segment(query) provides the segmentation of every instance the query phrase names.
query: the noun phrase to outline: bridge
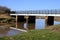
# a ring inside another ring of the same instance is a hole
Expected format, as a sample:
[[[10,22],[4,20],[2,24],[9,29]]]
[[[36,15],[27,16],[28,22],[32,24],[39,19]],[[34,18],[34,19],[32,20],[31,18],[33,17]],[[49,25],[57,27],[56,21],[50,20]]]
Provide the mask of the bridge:
[[[20,22],[24,22],[25,18],[23,17],[26,16],[26,21],[27,25],[26,29],[29,30],[30,28],[30,30],[35,28],[31,27],[28,27],[28,24],[33,23],[35,23],[36,16],[45,16],[45,25],[46,27],[50,26],[54,24],[54,16],[60,16],[60,10],[33,10],[35,11],[29,10],[31,11],[21,11],[14,13],[9,14],[14,17],[16,17],[16,29],[18,27],[17,23]]]

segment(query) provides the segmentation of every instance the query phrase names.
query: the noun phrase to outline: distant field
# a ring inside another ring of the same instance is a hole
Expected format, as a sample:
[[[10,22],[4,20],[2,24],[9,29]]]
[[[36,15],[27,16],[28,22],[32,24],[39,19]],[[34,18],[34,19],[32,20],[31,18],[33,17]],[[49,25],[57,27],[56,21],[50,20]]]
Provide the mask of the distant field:
[[[60,16],[55,16],[54,19],[56,21],[60,21]],[[45,16],[38,16],[35,18],[40,19],[40,18],[43,19],[45,18]]]

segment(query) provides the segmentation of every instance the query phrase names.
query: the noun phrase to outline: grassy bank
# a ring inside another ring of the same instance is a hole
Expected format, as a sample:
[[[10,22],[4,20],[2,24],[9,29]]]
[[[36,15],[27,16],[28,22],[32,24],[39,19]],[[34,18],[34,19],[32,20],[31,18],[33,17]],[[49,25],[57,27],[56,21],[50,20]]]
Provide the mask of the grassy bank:
[[[0,40],[60,40],[60,32],[58,30],[57,31],[55,30],[56,28],[60,28],[60,25],[57,25],[52,27],[51,25],[52,29],[50,30],[51,29],[33,30],[33,31],[28,31],[28,32],[25,32],[21,34],[19,34],[15,36],[10,36],[10,37],[5,36],[5,37],[0,37]],[[52,30],[53,28],[54,30]],[[55,29],[54,29],[55,28]]]
[[[36,31],[31,31],[24,33],[11,37],[1,37],[0,40],[60,40],[60,32],[53,31],[49,30],[34,30]]]

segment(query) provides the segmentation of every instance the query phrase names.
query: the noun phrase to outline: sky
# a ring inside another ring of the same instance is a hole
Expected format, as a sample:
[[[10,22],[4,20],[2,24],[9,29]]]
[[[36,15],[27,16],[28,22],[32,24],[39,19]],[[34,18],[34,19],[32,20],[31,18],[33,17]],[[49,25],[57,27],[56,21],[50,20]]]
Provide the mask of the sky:
[[[52,9],[60,9],[60,0],[0,0],[0,6],[5,6],[11,9],[12,10],[20,11],[21,10],[39,10]]]

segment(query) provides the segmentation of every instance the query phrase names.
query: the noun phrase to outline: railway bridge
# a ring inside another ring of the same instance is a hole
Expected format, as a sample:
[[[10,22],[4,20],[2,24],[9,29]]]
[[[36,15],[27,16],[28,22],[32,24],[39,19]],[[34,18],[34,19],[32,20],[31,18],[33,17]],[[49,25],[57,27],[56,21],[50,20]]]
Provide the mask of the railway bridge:
[[[33,11],[29,10],[31,11],[23,11],[17,12],[13,14],[13,13],[10,14],[11,16],[16,17],[16,28],[19,26],[17,25],[19,22],[23,22],[26,21],[27,27],[26,25],[26,30],[36,29],[34,28],[36,27],[30,27],[30,25],[29,26],[27,25],[32,23],[34,24],[35,22],[36,16],[45,16],[45,26],[47,27],[53,25],[54,25],[54,16],[60,16],[59,13],[60,15],[60,10],[37,10]]]

